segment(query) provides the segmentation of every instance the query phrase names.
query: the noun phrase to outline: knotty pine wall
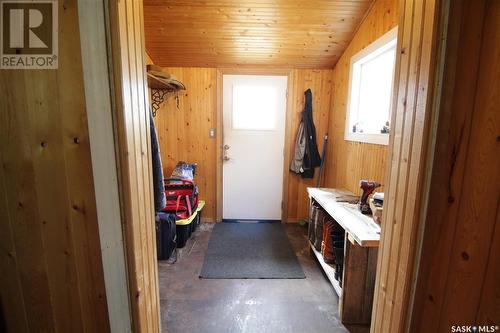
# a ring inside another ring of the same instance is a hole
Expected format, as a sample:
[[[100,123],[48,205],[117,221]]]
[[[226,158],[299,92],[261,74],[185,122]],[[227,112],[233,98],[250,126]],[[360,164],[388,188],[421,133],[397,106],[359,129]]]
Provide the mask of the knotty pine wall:
[[[329,139],[327,157],[328,161],[326,165],[325,180],[323,184],[327,187],[343,188],[359,194],[359,179],[371,179],[376,180],[383,184],[386,169],[387,151],[387,146],[348,141],[344,140],[350,68],[351,57],[370,44],[398,24],[399,0],[376,0],[347,48],[333,69],[333,87],[332,106],[329,123]]]
[[[106,332],[110,331],[103,273],[93,180],[80,48],[77,1],[59,1],[59,70],[0,70],[0,284],[1,308],[9,332]]]
[[[329,117],[331,106],[333,70],[293,70],[291,74],[291,87],[288,98],[291,99],[291,118],[291,140],[289,146],[284,148],[289,150],[292,159],[295,146],[295,142],[304,104],[304,91],[311,88],[313,96],[313,115],[316,128],[318,147],[320,154],[322,154],[323,146],[323,138],[328,132]],[[314,179],[303,179],[299,176],[289,171],[288,186],[288,197],[285,205],[287,212],[288,222],[293,222],[308,217],[309,201],[306,189],[311,186],[315,187],[317,183],[317,178],[319,174],[319,168],[317,168]],[[290,161],[286,161],[288,167]],[[327,156],[327,163],[331,163],[329,162]]]
[[[205,221],[216,221],[216,139],[209,139],[208,134],[210,128],[217,128],[217,68],[166,68],[169,72],[173,74],[186,85],[187,90],[179,93],[179,109],[174,95],[169,97],[166,102],[162,105],[154,121],[157,129],[161,148],[163,166],[166,176],[170,174],[177,161],[181,160],[199,163],[196,180],[200,188],[201,198],[205,199],[207,203],[203,216]],[[308,70],[296,69],[291,71],[289,98],[292,102],[291,117],[291,144],[286,149],[292,152],[304,102],[304,91],[309,88],[313,91],[313,109],[320,151],[322,147],[322,138],[327,133],[332,86],[332,70]],[[316,185],[316,180],[304,180],[291,172],[288,181],[288,198],[286,206],[289,220],[294,221],[308,216],[308,203],[306,187]]]
[[[216,213],[216,138],[209,138],[209,128],[216,128],[217,118],[217,70],[213,68],[167,68],[166,70],[185,84],[187,90],[178,92],[179,102],[178,107],[175,95],[169,95],[158,111],[154,120],[159,140],[165,177],[169,176],[178,161],[185,161],[191,163],[199,163],[195,179],[200,191],[200,198],[207,202],[202,214],[203,220],[215,221]]]
[[[439,122],[436,135],[436,149],[424,238],[410,332],[449,331],[451,325],[475,323],[479,325],[500,325],[500,319],[500,225],[500,146],[499,142],[500,126],[500,62],[498,56],[500,52],[500,1],[479,0],[467,2],[451,2],[449,13],[450,20],[443,81],[448,83],[441,95]]]

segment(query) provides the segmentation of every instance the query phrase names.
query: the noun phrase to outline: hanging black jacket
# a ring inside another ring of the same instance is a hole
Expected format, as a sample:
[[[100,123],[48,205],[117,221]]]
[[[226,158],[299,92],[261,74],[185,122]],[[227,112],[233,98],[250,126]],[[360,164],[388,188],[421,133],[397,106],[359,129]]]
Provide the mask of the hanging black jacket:
[[[314,178],[314,168],[320,166],[321,162],[321,158],[318,149],[316,139],[316,131],[313,119],[312,108],[312,94],[310,89],[305,91],[305,102],[304,109],[302,113],[301,122],[298,133],[295,148],[295,153],[291,163],[290,169],[296,173],[300,174],[302,178]]]

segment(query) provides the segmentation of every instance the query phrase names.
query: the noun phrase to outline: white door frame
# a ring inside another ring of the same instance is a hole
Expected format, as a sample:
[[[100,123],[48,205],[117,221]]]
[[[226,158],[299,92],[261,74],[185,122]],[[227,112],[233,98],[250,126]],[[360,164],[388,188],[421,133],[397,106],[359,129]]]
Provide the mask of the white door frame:
[[[217,176],[216,185],[216,222],[222,221],[223,211],[223,169],[222,165],[223,159],[223,87],[223,75],[252,75],[275,76],[287,76],[287,84],[285,120],[285,130],[283,176],[283,182],[282,207],[281,220],[283,224],[287,222],[288,181],[288,164],[290,160],[291,128],[291,101],[289,97],[289,93],[291,88],[291,69],[238,68],[219,68],[217,71],[217,114],[216,129],[217,127],[216,140],[217,149],[216,158],[216,172]]]

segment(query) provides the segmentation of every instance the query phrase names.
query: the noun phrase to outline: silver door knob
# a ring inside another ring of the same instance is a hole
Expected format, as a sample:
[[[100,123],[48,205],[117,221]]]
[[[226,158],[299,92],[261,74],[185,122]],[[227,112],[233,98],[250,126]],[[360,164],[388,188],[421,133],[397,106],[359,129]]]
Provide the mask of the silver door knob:
[[[225,161],[229,161],[230,159],[230,157],[226,156],[224,156],[223,159]]]
[[[226,144],[223,146],[224,151],[225,150],[229,150],[230,148],[230,146]]]

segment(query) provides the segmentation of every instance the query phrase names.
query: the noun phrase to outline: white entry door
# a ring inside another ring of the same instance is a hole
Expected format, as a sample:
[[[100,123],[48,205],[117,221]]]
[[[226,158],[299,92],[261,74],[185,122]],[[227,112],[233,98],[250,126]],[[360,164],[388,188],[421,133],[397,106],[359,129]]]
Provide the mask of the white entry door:
[[[284,153],[284,144],[287,76],[228,75],[223,75],[223,219],[242,219],[281,220]]]

